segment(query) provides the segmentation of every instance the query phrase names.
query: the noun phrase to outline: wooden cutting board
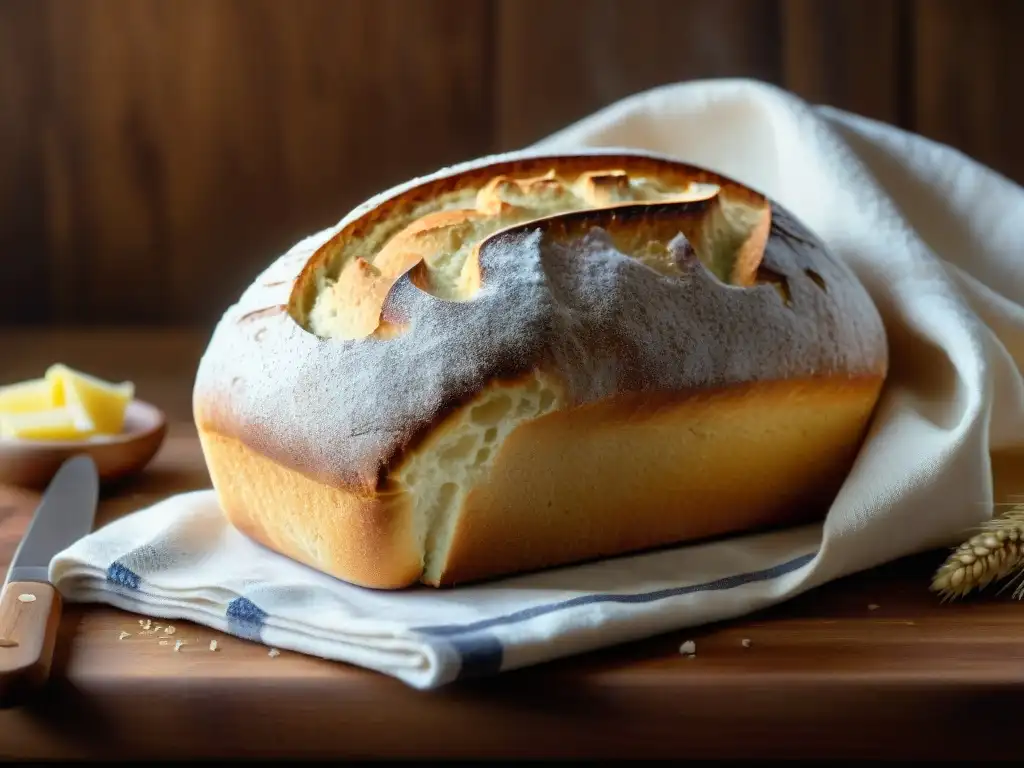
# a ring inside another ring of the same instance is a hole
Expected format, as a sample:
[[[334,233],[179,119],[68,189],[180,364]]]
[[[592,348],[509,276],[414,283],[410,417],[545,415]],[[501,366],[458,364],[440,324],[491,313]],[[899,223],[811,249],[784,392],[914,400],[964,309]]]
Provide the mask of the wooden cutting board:
[[[871,757],[957,758],[1016,757],[1019,751],[1009,735],[1024,686],[1024,606],[1003,595],[943,605],[926,591],[930,575],[945,555],[935,551],[843,580],[745,620],[682,632],[432,692],[418,692],[378,673],[285,652],[271,657],[268,648],[179,621],[167,635],[167,625],[103,607],[68,607],[62,624],[52,683],[44,698],[25,709],[0,712],[0,754],[7,758],[76,757],[110,758],[283,757],[386,758]],[[111,378],[135,378],[141,396],[162,405],[174,419],[165,447],[145,474],[103,494],[100,523],[177,492],[210,486],[188,410],[192,374],[203,340],[202,334],[85,334],[56,336],[0,334],[0,345],[16,364],[10,378],[25,376],[57,358]],[[0,563],[8,563],[39,497],[29,492],[0,487]],[[1024,496],[1024,461],[1005,457],[997,461],[1000,494]],[[697,653],[692,659],[678,652],[683,640],[695,640]],[[161,638],[186,641],[179,650]]]

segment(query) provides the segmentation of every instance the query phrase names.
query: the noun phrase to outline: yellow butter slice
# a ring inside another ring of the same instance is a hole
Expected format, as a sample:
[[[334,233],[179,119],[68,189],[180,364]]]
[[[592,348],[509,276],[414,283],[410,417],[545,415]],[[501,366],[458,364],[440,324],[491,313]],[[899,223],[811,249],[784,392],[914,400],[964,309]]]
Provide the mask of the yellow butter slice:
[[[0,414],[18,414],[51,409],[64,406],[63,389],[59,380],[51,380],[43,378],[0,387]]]
[[[111,435],[120,433],[123,428],[127,406],[134,397],[134,384],[130,382],[112,383],[73,369],[63,364],[55,364],[46,371],[46,379],[55,382],[61,389],[66,405],[77,409],[87,417],[96,433]]]
[[[0,415],[0,436],[7,438],[29,440],[79,440],[95,434],[95,429],[86,415],[74,407],[60,407],[24,413],[8,413]]]

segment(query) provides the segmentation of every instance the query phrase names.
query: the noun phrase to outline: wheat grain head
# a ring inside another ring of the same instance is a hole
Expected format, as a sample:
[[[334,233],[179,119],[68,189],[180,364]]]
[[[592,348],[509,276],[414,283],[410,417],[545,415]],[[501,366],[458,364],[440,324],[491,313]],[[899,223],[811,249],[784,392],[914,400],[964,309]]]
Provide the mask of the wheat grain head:
[[[934,574],[930,589],[946,600],[964,597],[975,589],[980,591],[994,582],[1005,579],[1015,573],[1017,577],[1007,586],[1014,586],[1014,598],[1024,597],[1024,584],[1014,584],[1024,573],[1024,504],[1016,504],[1001,515],[982,524],[978,533],[954,549]]]

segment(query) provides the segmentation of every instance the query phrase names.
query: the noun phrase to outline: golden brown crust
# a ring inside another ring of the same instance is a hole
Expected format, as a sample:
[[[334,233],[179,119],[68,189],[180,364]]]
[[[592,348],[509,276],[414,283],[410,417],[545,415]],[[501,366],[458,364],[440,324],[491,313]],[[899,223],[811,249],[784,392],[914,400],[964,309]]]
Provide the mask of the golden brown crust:
[[[438,585],[449,585],[701,539],[822,519],[854,460],[883,381],[875,376],[852,380],[817,380],[762,383],[677,396],[626,395],[579,409],[556,412],[518,428],[503,445],[488,481],[474,490],[462,511]]]
[[[643,154],[593,152],[577,156],[482,159],[403,186],[370,200],[331,229],[299,244],[273,264],[224,316],[199,367],[193,406],[215,484],[231,520],[254,539],[325,572],[362,585],[390,588],[416,582],[447,584],[801,519],[822,509],[808,501],[832,494],[847,471],[888,369],[886,338],[878,312],[856,277],[792,216],[757,192],[710,172]],[[503,389],[522,401],[526,422],[495,442],[469,429],[466,413]],[[519,391],[541,373],[551,384],[543,393]],[[606,447],[585,466],[576,459],[604,441]],[[424,462],[438,446],[459,459]],[[713,435],[693,436],[700,425],[713,424]]]
[[[269,459],[238,441],[200,428],[199,434],[206,461],[223,510],[228,519],[238,530],[264,546],[324,572],[358,585],[386,589],[403,587],[416,582],[422,572],[422,557],[408,510],[408,499],[397,494],[382,494],[368,498],[319,482]]]
[[[434,586],[446,586],[724,535],[820,520],[853,463],[883,381],[878,376],[851,380],[814,380],[764,383],[712,391],[658,397],[630,395],[569,411],[557,411],[517,428],[504,443],[486,482],[473,489],[459,512],[451,547]],[[340,579],[366,587],[388,589],[411,586],[423,578],[423,562],[410,515],[411,500],[400,489],[369,499],[310,479],[261,456],[238,441],[203,430],[199,434],[226,516],[238,529],[261,544]]]

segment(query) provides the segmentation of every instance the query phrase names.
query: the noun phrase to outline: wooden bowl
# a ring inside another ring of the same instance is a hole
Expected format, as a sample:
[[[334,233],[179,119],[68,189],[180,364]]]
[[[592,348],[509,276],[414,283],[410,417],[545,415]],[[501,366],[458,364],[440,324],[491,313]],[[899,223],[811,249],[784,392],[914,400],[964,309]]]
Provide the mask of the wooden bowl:
[[[124,430],[119,435],[98,437],[77,441],[39,441],[0,439],[0,483],[35,489],[45,487],[65,460],[75,455],[84,454],[91,456],[96,464],[101,482],[111,482],[142,470],[154,457],[162,444],[167,432],[167,422],[165,414],[155,406],[140,400],[132,400],[126,408]]]

